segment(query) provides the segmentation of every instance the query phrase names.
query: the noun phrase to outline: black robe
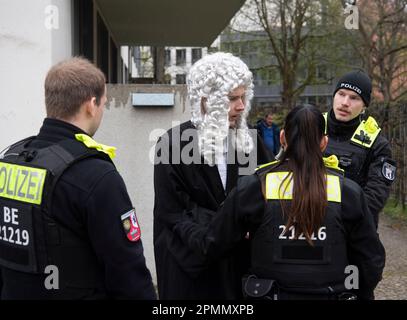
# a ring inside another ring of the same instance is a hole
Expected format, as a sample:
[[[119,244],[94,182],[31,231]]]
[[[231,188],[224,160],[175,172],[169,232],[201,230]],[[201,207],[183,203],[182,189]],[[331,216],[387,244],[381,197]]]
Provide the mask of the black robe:
[[[248,170],[238,171],[248,165],[235,163],[238,161],[229,160],[232,154],[238,159],[243,156],[229,150],[228,157],[226,191],[224,190],[217,166],[210,166],[203,163],[203,158],[197,155],[198,151],[196,129],[189,121],[169,130],[166,135],[162,136],[157,143],[156,150],[156,163],[154,169],[154,188],[155,192],[154,213],[154,249],[158,283],[159,299],[236,299],[241,298],[241,277],[247,270],[250,262],[249,241],[244,238],[234,250],[227,255],[216,261],[208,261],[198,252],[190,248],[187,241],[173,232],[175,226],[179,226],[186,219],[190,219],[198,223],[203,228],[209,223],[228,193],[236,186],[239,175],[248,174]],[[250,156],[252,162],[257,155],[256,166],[273,160],[258,136],[257,143]],[[190,155],[194,154],[199,163],[180,163],[179,155],[185,146],[190,147]],[[187,140],[179,137],[186,132],[193,133]]]

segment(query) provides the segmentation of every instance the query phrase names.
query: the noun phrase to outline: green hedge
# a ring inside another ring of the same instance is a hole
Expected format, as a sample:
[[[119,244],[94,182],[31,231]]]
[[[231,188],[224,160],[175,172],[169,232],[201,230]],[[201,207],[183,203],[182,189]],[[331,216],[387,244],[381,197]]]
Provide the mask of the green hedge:
[[[407,222],[407,206],[406,204],[406,209],[403,211],[401,204],[397,204],[396,206],[396,202],[394,198],[389,198],[383,210],[385,214],[386,214],[394,218],[400,219],[406,222]]]

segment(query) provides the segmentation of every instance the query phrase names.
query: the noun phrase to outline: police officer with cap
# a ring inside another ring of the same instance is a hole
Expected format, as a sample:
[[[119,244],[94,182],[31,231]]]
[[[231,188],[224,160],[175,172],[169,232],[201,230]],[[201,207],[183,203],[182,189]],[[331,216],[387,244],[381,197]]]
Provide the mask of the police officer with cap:
[[[391,185],[396,175],[396,164],[392,157],[389,141],[381,133],[381,129],[374,118],[365,116],[365,112],[370,102],[372,87],[371,79],[363,71],[358,70],[347,73],[339,79],[333,94],[333,108],[324,115],[327,122],[327,133],[329,137],[329,141],[325,156],[336,155],[339,159],[339,166],[345,171],[345,175],[359,184],[365,192],[369,209],[373,216],[377,228],[379,213],[383,208],[389,196]]]
[[[137,218],[123,180],[112,161],[115,155],[115,148],[100,144],[91,138],[100,126],[106,99],[105,75],[85,58],[73,58],[55,65],[48,73],[45,82],[45,100],[47,116],[37,136],[31,137],[16,143],[3,152],[0,159],[0,276],[3,283],[0,292],[1,299],[104,299],[109,298],[156,299],[150,273],[146,266]]]

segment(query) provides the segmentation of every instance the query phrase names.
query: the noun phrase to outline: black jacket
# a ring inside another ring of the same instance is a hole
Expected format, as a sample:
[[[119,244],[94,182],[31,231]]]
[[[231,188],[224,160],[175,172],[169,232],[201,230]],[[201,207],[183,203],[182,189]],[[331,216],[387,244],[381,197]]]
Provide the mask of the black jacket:
[[[359,117],[346,123],[337,121],[332,110],[328,113],[327,117],[329,142],[325,154],[327,156],[334,154],[340,159],[340,167],[345,170],[345,176],[357,182],[362,188],[365,193],[369,209],[374,218],[376,226],[378,225],[378,215],[383,208],[389,196],[392,180],[387,179],[383,174],[384,166],[388,165],[396,166],[395,162],[392,158],[392,154],[389,143],[385,137],[380,133],[370,149],[353,145],[350,140],[353,134],[359,125],[360,122]],[[345,164],[350,161],[350,165]]]
[[[87,158],[74,164],[63,173],[54,190],[51,213],[53,218],[57,223],[75,234],[93,249],[93,257],[97,263],[94,274],[100,274],[101,288],[89,288],[80,284],[81,270],[77,270],[78,274],[78,285],[71,279],[66,283],[62,283],[59,290],[44,290],[44,282],[47,275],[22,273],[5,268],[1,268],[1,274],[4,283],[1,293],[2,299],[87,299],[110,298],[141,299],[156,299],[150,273],[146,266],[141,239],[133,243],[127,239],[121,218],[123,214],[130,211],[133,207],[122,178],[112,163],[98,158]],[[53,119],[45,119],[37,137],[30,143],[29,147],[35,149],[45,148],[62,140],[69,139],[75,139],[75,133],[85,133],[78,128],[65,122]],[[73,253],[68,250],[60,253],[67,259]],[[64,275],[60,273],[61,281],[65,281]]]
[[[232,188],[236,185],[241,165],[233,164],[228,164],[226,193],[223,188],[217,167],[203,164],[177,162],[177,158],[185,146],[193,146],[191,153],[198,157],[197,162],[203,161],[198,152],[197,145],[196,130],[190,121],[170,130],[157,142],[156,151],[156,161],[167,157],[168,163],[156,163],[154,169],[154,188],[155,192],[154,213],[154,245],[159,295],[160,299],[234,299],[240,296],[240,286],[241,276],[247,269],[249,261],[249,246],[247,241],[243,240],[238,248],[227,257],[201,265],[201,254],[189,246],[187,241],[174,233],[174,229],[182,226],[185,221],[194,221],[203,229],[214,217],[218,208]],[[255,164],[268,162],[270,160],[260,140],[257,149],[257,159]],[[178,134],[187,133],[188,128],[192,134],[187,141],[179,141]],[[251,156],[256,154],[255,149]],[[176,140],[173,142],[173,134]]]
[[[237,186],[229,195],[210,224],[205,229],[190,220],[173,229],[181,238],[185,239],[190,247],[201,253],[201,264],[221,258],[236,247],[249,230],[252,246],[251,273],[259,277],[276,280],[281,287],[291,288],[312,289],[334,287],[344,287],[346,265],[354,265],[358,267],[359,275],[359,289],[355,291],[360,299],[373,299],[373,290],[381,279],[385,261],[385,252],[374,226],[373,219],[368,209],[363,191],[356,183],[331,170],[327,173],[339,176],[341,183],[341,203],[332,203],[328,206],[324,222],[326,226],[324,237],[318,235],[313,248],[303,240],[289,240],[290,231],[281,239],[282,232],[281,227],[284,223],[279,200],[269,200],[265,202],[263,194],[265,187],[265,175],[273,171],[288,171],[284,164],[261,168],[256,174],[239,179]],[[321,258],[316,251],[323,248]],[[309,265],[306,260],[315,255]]]

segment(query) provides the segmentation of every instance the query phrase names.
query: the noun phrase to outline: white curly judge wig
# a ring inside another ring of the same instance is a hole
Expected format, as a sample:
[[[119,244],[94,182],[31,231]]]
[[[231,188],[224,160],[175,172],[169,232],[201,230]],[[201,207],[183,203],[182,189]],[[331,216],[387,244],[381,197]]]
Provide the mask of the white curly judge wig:
[[[199,149],[206,162],[211,165],[215,164],[224,150],[224,140],[228,136],[229,124],[229,120],[228,115],[230,102],[228,96],[230,92],[241,86],[246,89],[245,98],[245,108],[241,116],[236,123],[236,141],[230,141],[235,142],[237,151],[249,154],[253,148],[253,141],[250,135],[246,120],[251,107],[250,103],[253,96],[253,92],[252,73],[243,61],[229,53],[218,52],[206,56],[195,63],[190,70],[187,79],[188,90],[191,107],[192,116],[191,120],[198,131],[199,145]],[[204,102],[206,113],[202,114],[201,106]]]

